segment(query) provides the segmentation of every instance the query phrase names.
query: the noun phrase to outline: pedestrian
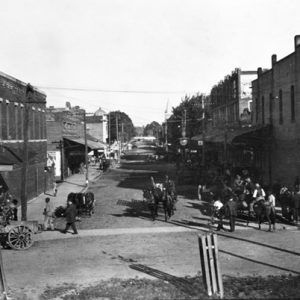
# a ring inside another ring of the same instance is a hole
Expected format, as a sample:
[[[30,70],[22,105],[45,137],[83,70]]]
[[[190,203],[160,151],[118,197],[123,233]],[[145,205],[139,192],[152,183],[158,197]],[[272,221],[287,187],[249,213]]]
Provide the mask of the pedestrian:
[[[57,195],[58,189],[57,188],[57,184],[54,180],[53,187],[53,196],[56,197]]]
[[[54,228],[54,207],[52,202],[50,202],[50,198],[48,196],[45,200],[45,207],[43,212],[44,216],[44,229],[45,231],[48,230],[49,226],[52,231],[55,229]]]
[[[254,213],[253,207],[256,202],[260,200],[264,200],[266,195],[264,189],[259,185],[261,184],[257,183],[255,185],[254,193],[253,191],[252,201],[250,203],[250,212],[253,213]]]
[[[273,190],[268,190],[267,193],[267,205],[270,205],[271,209],[272,213],[273,211],[274,217],[276,213],[275,209],[276,203],[276,199],[273,192],[271,191]]]
[[[235,224],[237,213],[237,206],[236,201],[233,200],[233,197],[229,197],[229,199],[225,205],[225,208],[226,216],[230,217],[229,218],[230,232],[234,232],[235,230]]]
[[[70,199],[68,202],[68,205],[65,212],[66,220],[66,225],[65,230],[62,231],[64,234],[67,233],[68,229],[71,227],[73,231],[73,234],[78,234],[78,232],[75,223],[76,222],[77,210],[75,205]]]
[[[18,206],[18,201],[17,199],[13,199],[11,203],[10,207],[12,211],[12,216],[14,221],[18,221],[18,209],[17,204]]]
[[[293,203],[294,201],[293,210],[294,210],[293,213],[294,221],[297,225],[298,224],[300,211],[300,188],[299,184],[296,188],[295,194],[293,196]]]

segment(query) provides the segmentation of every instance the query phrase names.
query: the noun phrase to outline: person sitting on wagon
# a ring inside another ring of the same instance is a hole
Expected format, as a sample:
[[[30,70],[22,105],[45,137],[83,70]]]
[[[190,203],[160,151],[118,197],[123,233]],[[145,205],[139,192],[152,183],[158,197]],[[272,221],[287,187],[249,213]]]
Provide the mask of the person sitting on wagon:
[[[240,175],[237,174],[234,180],[233,185],[233,191],[238,195],[242,194],[244,191],[244,187],[243,182]]]
[[[255,185],[255,191],[254,189],[252,200],[250,204],[250,212],[254,213],[253,207],[256,202],[260,200],[264,200],[266,195],[264,189],[259,185],[261,184],[257,183]]]

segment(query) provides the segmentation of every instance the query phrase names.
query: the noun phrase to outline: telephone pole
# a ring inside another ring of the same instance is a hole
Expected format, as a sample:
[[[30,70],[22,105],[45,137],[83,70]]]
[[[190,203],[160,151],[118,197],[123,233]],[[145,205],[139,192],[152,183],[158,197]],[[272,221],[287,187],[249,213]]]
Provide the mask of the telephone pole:
[[[21,191],[21,220],[26,222],[27,218],[27,187],[28,167],[28,147],[29,135],[28,137],[29,129],[29,110],[28,103],[30,103],[31,96],[32,96],[34,92],[33,87],[29,84],[27,84],[25,93],[24,104],[24,108],[23,129],[23,163],[22,170]]]
[[[85,149],[85,157],[86,173],[86,185],[88,188],[89,183],[88,168],[89,170],[88,153],[87,136],[86,119],[86,111],[84,111],[84,133]]]

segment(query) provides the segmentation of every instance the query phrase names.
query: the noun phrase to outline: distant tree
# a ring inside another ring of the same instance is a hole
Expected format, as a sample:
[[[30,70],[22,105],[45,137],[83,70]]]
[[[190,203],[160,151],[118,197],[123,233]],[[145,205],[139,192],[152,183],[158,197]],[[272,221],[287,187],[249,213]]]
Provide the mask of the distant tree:
[[[135,135],[138,136],[142,136],[144,132],[144,126],[135,126]]]
[[[168,141],[172,143],[176,143],[182,135],[185,127],[185,131],[186,137],[190,138],[202,132],[203,121],[202,120],[203,115],[202,100],[206,101],[205,95],[198,94],[191,97],[185,96],[179,105],[173,109],[171,117],[167,120],[168,132]],[[205,110],[206,118],[208,115],[207,110]]]
[[[157,138],[158,139],[160,139],[162,135],[163,130],[162,125],[155,121],[154,121],[149,124],[146,125],[144,129],[143,135],[146,136],[153,136]]]
[[[126,113],[119,111],[111,111],[113,112],[109,112],[108,120],[108,126],[109,128],[111,141],[117,140],[117,131],[118,133],[118,138],[120,141],[120,139],[124,141],[124,142],[129,141],[134,135],[135,137],[135,129],[131,119]]]

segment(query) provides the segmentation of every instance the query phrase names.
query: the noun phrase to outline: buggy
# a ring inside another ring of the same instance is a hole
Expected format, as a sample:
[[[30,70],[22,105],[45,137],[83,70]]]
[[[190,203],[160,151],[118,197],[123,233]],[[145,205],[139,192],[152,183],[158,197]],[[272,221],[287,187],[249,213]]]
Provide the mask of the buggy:
[[[94,213],[95,203],[94,194],[91,192],[87,192],[85,193],[69,193],[67,198],[67,202],[70,201],[74,203],[78,211],[78,216],[90,216]],[[60,217],[64,216],[65,211],[66,207],[60,206],[55,209],[55,216]]]

